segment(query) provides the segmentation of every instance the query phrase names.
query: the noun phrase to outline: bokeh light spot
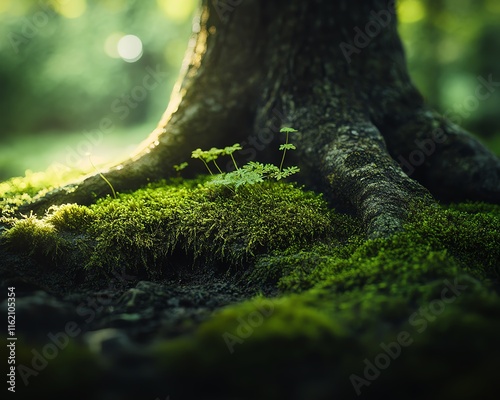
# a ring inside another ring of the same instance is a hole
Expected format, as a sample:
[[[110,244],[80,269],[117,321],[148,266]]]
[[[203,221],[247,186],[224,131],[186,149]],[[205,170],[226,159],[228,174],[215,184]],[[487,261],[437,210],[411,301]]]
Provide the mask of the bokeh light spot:
[[[24,17],[30,8],[31,5],[27,2],[24,2],[8,0],[5,5],[2,6],[5,7],[5,11],[8,11],[10,15],[18,17]]]
[[[426,13],[423,5],[421,1],[417,0],[404,0],[399,3],[398,10],[398,14],[399,20],[403,23],[413,23],[418,21],[424,18]]]
[[[127,4],[127,0],[102,0],[104,1],[100,2],[105,8],[112,12],[118,12],[126,8]]]
[[[198,0],[156,0],[160,8],[166,16],[167,18],[176,22],[184,22],[191,16],[195,9],[198,4]]]
[[[0,13],[2,13],[8,11],[11,5],[11,0],[2,0],[0,3]]]
[[[119,32],[115,32],[108,36],[105,41],[104,46],[104,50],[106,54],[110,57],[115,58],[120,58],[120,54],[118,52],[118,44],[121,38],[124,37],[124,33]]]
[[[53,0],[51,3],[55,10],[61,15],[67,18],[72,19],[77,18],[81,16],[85,13],[87,6],[86,0],[75,0],[67,1]]]
[[[133,35],[125,35],[118,41],[117,50],[119,55],[124,61],[131,62],[135,62],[140,59],[143,53],[143,47],[142,42],[137,36]]]

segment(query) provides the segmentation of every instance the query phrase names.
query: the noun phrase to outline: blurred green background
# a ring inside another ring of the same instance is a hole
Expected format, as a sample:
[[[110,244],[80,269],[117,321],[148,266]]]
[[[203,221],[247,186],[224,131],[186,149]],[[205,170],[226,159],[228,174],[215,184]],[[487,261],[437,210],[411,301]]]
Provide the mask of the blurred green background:
[[[128,155],[155,127],[167,105],[171,90],[177,78],[191,32],[191,25],[198,0],[0,0],[0,180],[24,174],[26,169],[41,171],[52,165],[61,170],[89,170],[89,162],[99,165],[114,158]],[[86,154],[92,153],[91,161]]]
[[[179,71],[190,34],[192,21],[198,0],[0,0],[0,180],[25,174],[25,170],[40,171],[52,167],[63,170],[88,170],[90,161],[86,153],[92,153],[92,163],[97,165],[128,154],[152,131],[168,103],[170,93]],[[406,49],[411,75],[429,103],[442,113],[447,113],[480,138],[500,155],[500,87],[487,99],[476,103],[468,97],[474,96],[478,75],[500,82],[500,0],[399,0],[400,30]]]

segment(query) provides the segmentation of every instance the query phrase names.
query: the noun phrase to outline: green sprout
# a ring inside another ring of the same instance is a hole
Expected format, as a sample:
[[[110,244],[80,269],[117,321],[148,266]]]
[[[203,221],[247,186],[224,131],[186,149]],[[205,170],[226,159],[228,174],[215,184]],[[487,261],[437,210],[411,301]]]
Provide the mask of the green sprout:
[[[181,177],[181,176],[180,172],[186,168],[189,164],[186,162],[182,162],[182,163],[174,165],[173,166],[173,167],[177,173],[177,177]]]
[[[89,160],[90,163],[94,169],[99,175],[107,184],[110,188],[112,192],[113,198],[115,199],[117,198],[116,193],[113,186],[112,185],[109,181],[102,173],[98,171],[96,167],[93,163],[91,159],[91,154],[89,153],[87,153]]]
[[[233,191],[241,186],[248,185],[253,185],[269,180],[274,179],[278,181],[286,178],[300,171],[297,166],[288,167],[283,169],[284,160],[287,150],[295,150],[296,146],[289,142],[289,133],[299,132],[293,128],[285,127],[280,130],[280,132],[286,133],[286,143],[279,146],[279,150],[284,152],[279,167],[273,164],[264,164],[257,162],[249,162],[240,168],[234,158],[233,153],[243,149],[239,143],[220,149],[213,147],[209,151],[204,151],[199,148],[192,152],[192,158],[199,158],[205,165],[211,175],[214,175],[208,163],[212,162],[220,173],[211,180],[211,184],[229,187]],[[228,155],[231,157],[235,170],[228,173],[223,173],[216,161],[220,155]]]
[[[223,149],[223,153],[224,155],[228,155],[230,156],[232,160],[236,170],[240,170],[239,169],[235,160],[233,154],[235,151],[242,150],[242,148],[240,144],[237,143],[232,146],[226,147]]]
[[[199,159],[203,162],[210,174],[211,175],[213,175],[213,173],[205,160],[205,154],[206,152],[201,150],[200,147],[192,152],[192,158]]]
[[[178,172],[179,172],[186,168],[189,164],[187,162],[183,162],[183,163],[176,165],[173,166],[174,169]]]
[[[217,169],[221,175],[223,173],[216,161],[219,155],[223,154],[224,150],[213,147],[210,150],[204,151],[199,148],[193,151],[191,157],[199,159],[203,162],[211,175],[213,175],[213,173],[209,166],[208,162],[213,162]]]
[[[223,173],[216,161],[219,156],[219,155],[223,154],[224,150],[213,147],[211,149],[205,152],[206,154],[206,159],[207,163],[211,161],[213,162],[217,169],[221,175]]]
[[[282,133],[286,133],[286,142],[284,145],[280,145],[279,150],[281,151],[282,149],[283,153],[283,154],[279,170],[281,173],[283,165],[285,159],[286,151],[289,150],[295,150],[296,148],[294,145],[289,143],[289,133],[294,133],[299,131],[289,127],[284,127],[280,129],[281,134]]]

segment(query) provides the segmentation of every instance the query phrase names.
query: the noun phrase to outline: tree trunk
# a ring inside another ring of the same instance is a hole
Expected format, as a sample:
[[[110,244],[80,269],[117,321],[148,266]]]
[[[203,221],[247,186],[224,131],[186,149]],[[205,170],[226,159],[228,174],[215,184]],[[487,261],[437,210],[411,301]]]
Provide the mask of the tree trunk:
[[[281,139],[279,129],[285,125],[300,130],[293,140],[297,147],[296,161],[302,168],[301,177],[313,187],[326,193],[332,204],[339,209],[354,212],[363,218],[369,237],[385,236],[401,228],[411,205],[430,204],[436,200],[455,201],[467,199],[500,202],[500,161],[469,134],[428,108],[408,76],[403,49],[397,32],[396,15],[393,1],[371,0],[362,2],[314,0],[239,0],[213,1],[203,0],[180,78],[173,92],[170,104],[155,130],[134,157],[104,173],[117,191],[133,189],[145,183],[175,174],[173,165],[189,160],[192,149],[242,144],[241,161],[259,160],[266,162],[280,156],[276,148]],[[60,189],[25,207],[38,211],[46,209],[48,205],[69,202],[90,203],[94,193],[103,197],[110,189],[98,174],[67,188]],[[186,170],[189,177],[201,172],[194,163]]]

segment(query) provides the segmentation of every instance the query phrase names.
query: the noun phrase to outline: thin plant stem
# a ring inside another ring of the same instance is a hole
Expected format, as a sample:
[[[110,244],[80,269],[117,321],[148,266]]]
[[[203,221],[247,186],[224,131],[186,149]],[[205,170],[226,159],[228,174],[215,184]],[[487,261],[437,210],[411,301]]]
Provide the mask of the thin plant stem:
[[[282,159],[280,165],[280,169],[279,167],[280,172],[282,172],[282,168],[284,161],[286,153],[286,147],[283,151],[283,154]],[[288,138],[289,134],[290,133],[286,132],[286,141],[285,145],[289,144],[288,143]]]
[[[214,159],[213,162],[216,167],[221,174],[223,173],[219,166],[218,165]]]
[[[203,162],[210,174],[210,175],[214,175],[213,174],[211,170],[208,165],[204,159],[200,158],[202,162]]]
[[[100,172],[97,169],[93,163],[91,159],[91,155],[89,153],[89,159],[90,163],[101,178],[105,181],[112,191],[113,197],[115,199],[117,198],[116,193],[112,185],[106,177]]]
[[[237,171],[238,169],[239,171],[239,169],[233,155],[231,153],[230,156]]]

